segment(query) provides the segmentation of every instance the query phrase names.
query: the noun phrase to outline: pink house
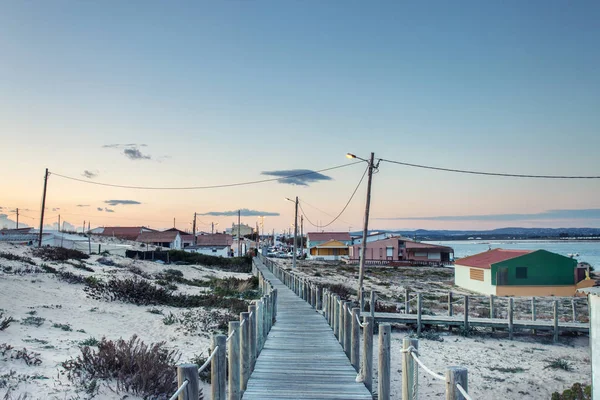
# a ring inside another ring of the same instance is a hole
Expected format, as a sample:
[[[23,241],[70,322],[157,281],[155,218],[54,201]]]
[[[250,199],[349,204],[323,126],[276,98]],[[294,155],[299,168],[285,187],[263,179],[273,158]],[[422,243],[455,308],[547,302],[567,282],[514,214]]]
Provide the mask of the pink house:
[[[445,264],[451,262],[451,254],[453,254],[453,249],[445,246],[440,246],[413,241],[400,237],[393,237],[370,242],[367,242],[365,262],[377,264],[384,263],[428,264]],[[351,262],[358,262],[360,258],[362,244],[353,244],[349,250],[349,257]]]

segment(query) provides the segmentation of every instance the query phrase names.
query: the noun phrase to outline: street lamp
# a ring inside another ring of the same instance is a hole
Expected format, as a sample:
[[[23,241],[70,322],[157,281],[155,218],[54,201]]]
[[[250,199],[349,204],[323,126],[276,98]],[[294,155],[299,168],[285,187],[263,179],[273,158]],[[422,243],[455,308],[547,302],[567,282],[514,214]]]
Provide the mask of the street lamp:
[[[284,198],[288,201],[296,203],[295,204],[295,213],[294,232],[293,253],[293,263],[292,268],[294,269],[296,268],[297,260],[297,244],[298,222],[298,198],[296,195],[295,200],[295,201],[288,198]]]
[[[374,165],[374,153],[372,152],[368,161],[351,153],[347,153],[345,157],[352,159],[358,159],[368,163],[368,177],[367,194],[364,221],[362,244],[359,265],[359,280],[358,284],[359,304],[363,304],[363,285],[365,264],[368,228],[368,224],[370,208],[371,192],[373,170],[378,168],[380,159]]]
[[[211,234],[214,234],[214,229],[215,225],[219,225],[218,221],[217,223],[212,222],[211,225]]]

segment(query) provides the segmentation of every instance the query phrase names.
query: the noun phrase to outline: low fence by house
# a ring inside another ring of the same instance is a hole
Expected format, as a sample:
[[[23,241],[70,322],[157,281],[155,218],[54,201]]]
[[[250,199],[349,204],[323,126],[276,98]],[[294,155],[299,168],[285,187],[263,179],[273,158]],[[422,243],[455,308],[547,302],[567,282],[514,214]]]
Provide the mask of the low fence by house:
[[[262,350],[268,334],[276,320],[277,312],[277,291],[253,263],[252,273],[259,278],[259,288],[263,294],[260,300],[256,300],[248,308],[248,312],[240,312],[240,321],[230,321],[228,335],[220,334],[213,335],[208,358],[202,366],[194,364],[182,364],[177,366],[178,389],[169,400],[199,400],[199,374],[210,365],[211,371],[211,399],[216,400],[240,400],[249,378],[253,370],[258,356]]]
[[[271,272],[300,297],[323,314],[355,370],[359,373],[364,384],[371,393],[377,394],[377,400],[389,400],[391,384],[391,325],[387,323],[378,324],[378,373],[377,388],[373,388],[373,339],[375,320],[373,314],[363,315],[361,324],[361,309],[353,306],[353,302],[344,300],[334,293],[299,276],[292,271],[286,270],[271,260],[265,259],[264,262]],[[432,371],[423,364],[418,357],[418,339],[405,338],[403,342],[403,349],[399,350],[403,353],[402,384],[402,400],[416,400],[418,395],[418,373],[420,367],[427,373],[438,379],[445,381],[446,400],[472,400],[468,394],[468,372],[466,368],[458,367],[448,367],[443,376]],[[360,339],[361,329],[363,337],[362,348]],[[375,298],[372,293],[371,299]]]
[[[426,260],[396,260],[366,259],[365,261],[365,265],[376,266],[388,266],[392,267],[411,266],[450,266],[454,265],[454,261]],[[347,264],[354,264],[358,265],[361,259],[357,258],[350,258],[341,256],[343,257],[339,258]]]

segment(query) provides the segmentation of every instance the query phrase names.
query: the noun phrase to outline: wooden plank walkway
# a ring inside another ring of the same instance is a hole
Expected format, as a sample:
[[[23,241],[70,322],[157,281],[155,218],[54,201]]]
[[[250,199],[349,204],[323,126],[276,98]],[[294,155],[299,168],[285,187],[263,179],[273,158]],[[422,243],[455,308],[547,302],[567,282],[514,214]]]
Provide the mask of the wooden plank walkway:
[[[363,384],[355,382],[357,374],[325,319],[306,302],[298,297],[266,268],[257,262],[258,267],[278,291],[277,319],[268,336],[263,349],[258,358],[242,399],[249,400],[280,399],[306,399],[371,400],[372,396]]]
[[[463,326],[464,322],[464,316],[460,315],[453,316],[429,315],[421,315],[422,324],[429,325],[458,326]],[[417,314],[411,314],[385,313],[375,312],[375,318],[376,322],[382,322],[406,324],[417,324]],[[513,324],[515,329],[530,329],[554,331],[554,322],[546,320],[518,320],[514,319]],[[504,329],[508,329],[508,323],[507,319],[497,319],[469,317],[468,322],[471,327],[488,327]],[[589,323],[559,322],[559,332],[576,332],[589,333]]]

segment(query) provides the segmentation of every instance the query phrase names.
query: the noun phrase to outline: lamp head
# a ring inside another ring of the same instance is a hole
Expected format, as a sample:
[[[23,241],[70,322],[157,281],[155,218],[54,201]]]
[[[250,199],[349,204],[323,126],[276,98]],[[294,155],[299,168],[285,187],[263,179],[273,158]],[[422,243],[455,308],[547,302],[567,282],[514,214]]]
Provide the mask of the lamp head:
[[[356,155],[355,155],[351,153],[347,153],[346,156],[347,158],[352,159],[356,158]]]

